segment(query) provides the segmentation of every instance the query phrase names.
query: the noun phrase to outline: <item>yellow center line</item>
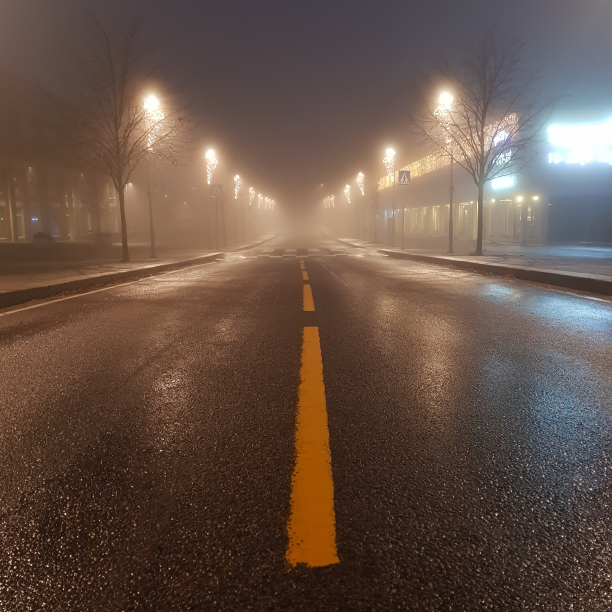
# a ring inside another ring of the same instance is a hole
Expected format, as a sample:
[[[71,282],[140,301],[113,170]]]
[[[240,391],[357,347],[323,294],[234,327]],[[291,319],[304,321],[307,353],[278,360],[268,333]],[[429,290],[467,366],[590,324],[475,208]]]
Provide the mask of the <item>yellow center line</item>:
[[[292,478],[291,511],[288,523],[289,543],[285,558],[292,567],[302,562],[310,567],[320,567],[339,563],[336,542],[334,495],[323,369],[318,327],[305,327],[303,331],[302,355],[295,442],[296,448],[296,461]]]
[[[304,261],[302,259],[300,262],[300,266],[302,270],[306,270],[305,269]]]
[[[308,281],[309,280],[308,273],[306,271],[302,271],[302,278],[304,281]]]
[[[308,284],[303,284],[303,310],[307,312],[311,312],[315,310],[313,296],[311,286]]]

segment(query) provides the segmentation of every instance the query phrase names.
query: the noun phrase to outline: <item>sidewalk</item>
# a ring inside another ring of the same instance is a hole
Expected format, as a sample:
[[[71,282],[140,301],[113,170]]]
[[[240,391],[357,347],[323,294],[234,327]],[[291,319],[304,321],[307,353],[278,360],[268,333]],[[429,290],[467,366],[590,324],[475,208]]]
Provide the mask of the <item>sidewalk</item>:
[[[384,244],[374,244],[360,239],[344,238],[336,238],[342,242],[361,248],[372,249],[396,258],[403,258],[485,272],[503,276],[513,276],[526,280],[606,295],[612,295],[612,246],[528,246],[493,244],[485,243],[483,256],[474,256],[474,241],[457,240],[454,245],[454,254],[446,253],[447,245],[446,239],[435,246],[424,246],[422,240],[418,248],[409,248],[411,243],[417,242],[410,236],[405,236],[406,249],[402,251],[399,247],[390,247]]]
[[[115,245],[104,251],[100,251],[95,259],[36,259],[25,257],[10,259],[5,258],[0,259],[0,308],[12,306],[35,299],[41,299],[67,291],[155,274],[171,269],[211,261],[223,257],[227,253],[255,246],[268,240],[273,236],[268,236],[246,245],[230,245],[221,251],[167,248],[161,247],[157,249],[158,258],[153,259],[149,257],[150,246],[142,244],[130,245],[130,262],[124,263],[119,261],[121,254],[120,245]]]

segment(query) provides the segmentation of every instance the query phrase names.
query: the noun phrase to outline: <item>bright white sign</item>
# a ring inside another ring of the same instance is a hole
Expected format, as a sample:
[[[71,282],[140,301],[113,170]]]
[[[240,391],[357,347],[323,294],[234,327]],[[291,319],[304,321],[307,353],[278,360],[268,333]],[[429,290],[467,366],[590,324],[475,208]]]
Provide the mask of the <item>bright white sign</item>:
[[[574,164],[601,163],[612,164],[612,118],[605,123],[595,124],[553,125],[548,128],[549,140],[556,150],[549,153],[547,162],[557,164],[561,163]]]
[[[516,175],[508,175],[493,179],[491,183],[494,190],[506,189],[511,187],[516,184]]]

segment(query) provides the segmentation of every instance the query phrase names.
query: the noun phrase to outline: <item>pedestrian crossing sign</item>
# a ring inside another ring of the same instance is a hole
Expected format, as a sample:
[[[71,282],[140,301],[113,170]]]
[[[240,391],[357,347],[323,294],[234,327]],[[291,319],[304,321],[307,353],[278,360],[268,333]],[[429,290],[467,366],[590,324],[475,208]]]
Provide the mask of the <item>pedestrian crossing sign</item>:
[[[220,197],[222,194],[222,185],[218,184],[215,184],[211,185],[211,193],[212,197]]]
[[[411,174],[410,170],[400,170],[399,173],[398,184],[401,186],[409,186],[410,184],[410,174]]]

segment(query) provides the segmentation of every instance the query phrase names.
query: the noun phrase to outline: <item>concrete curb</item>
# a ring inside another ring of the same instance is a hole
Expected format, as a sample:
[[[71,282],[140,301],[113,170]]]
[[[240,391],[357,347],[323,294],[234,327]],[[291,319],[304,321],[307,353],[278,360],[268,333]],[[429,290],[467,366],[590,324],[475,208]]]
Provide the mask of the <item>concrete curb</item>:
[[[406,259],[439,265],[483,272],[500,276],[512,276],[519,279],[603,295],[612,295],[612,281],[597,275],[587,274],[575,274],[547,269],[531,268],[512,266],[439,256],[433,256],[414,254],[383,249],[377,249],[378,252],[394,258]]]
[[[5,308],[33,300],[47,298],[60,293],[71,290],[90,287],[96,285],[102,285],[117,281],[149,276],[170,270],[208,262],[225,257],[224,253],[218,252],[194,258],[161,264],[154,264],[131,270],[125,270],[92,276],[41,286],[0,293],[0,308]]]
[[[341,239],[326,233],[322,228],[318,228],[324,236],[328,238],[342,243],[355,248],[365,248],[365,245],[360,245],[354,244],[345,239]]]
[[[278,234],[280,230],[277,230],[274,234],[268,237],[251,244],[245,245],[228,252],[237,252],[254,248],[271,240]]]

